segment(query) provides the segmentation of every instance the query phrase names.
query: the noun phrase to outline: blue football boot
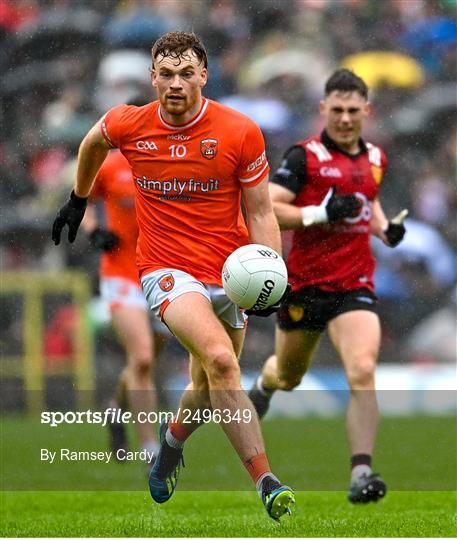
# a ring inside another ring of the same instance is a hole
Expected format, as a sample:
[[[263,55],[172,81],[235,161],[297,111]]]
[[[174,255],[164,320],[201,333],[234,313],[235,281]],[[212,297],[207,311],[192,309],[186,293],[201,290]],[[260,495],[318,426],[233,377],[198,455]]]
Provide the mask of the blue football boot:
[[[166,441],[165,436],[168,426],[167,422],[163,422],[160,427],[159,432],[160,449],[154,464],[150,470],[149,479],[149,485],[150,493],[154,501],[158,503],[163,503],[169,500],[173,494],[177,484],[179,476],[181,464],[184,466],[183,455],[182,449],[177,449],[170,447]]]
[[[261,489],[261,497],[268,515],[274,520],[279,521],[281,516],[285,514],[291,515],[292,511],[291,508],[295,503],[294,493],[290,487],[283,485],[274,478],[267,476],[262,480]]]

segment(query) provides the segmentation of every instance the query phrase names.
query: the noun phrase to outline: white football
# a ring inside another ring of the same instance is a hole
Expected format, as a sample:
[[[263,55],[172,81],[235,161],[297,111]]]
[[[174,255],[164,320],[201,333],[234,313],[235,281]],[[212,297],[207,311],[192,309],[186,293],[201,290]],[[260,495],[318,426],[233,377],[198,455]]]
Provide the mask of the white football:
[[[245,309],[260,310],[271,306],[278,302],[286,290],[288,279],[287,269],[284,260],[276,251],[269,247],[258,244],[248,244],[237,249],[226,259],[222,271],[222,281],[225,292],[232,302]]]

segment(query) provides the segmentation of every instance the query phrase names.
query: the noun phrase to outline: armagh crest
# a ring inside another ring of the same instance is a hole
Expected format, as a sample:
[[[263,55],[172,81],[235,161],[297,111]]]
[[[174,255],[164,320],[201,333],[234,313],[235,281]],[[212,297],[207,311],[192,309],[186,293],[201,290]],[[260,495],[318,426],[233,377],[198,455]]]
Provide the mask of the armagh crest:
[[[172,274],[167,274],[162,278],[160,279],[159,284],[160,288],[165,292],[169,292],[174,286],[175,282],[174,278]]]
[[[201,154],[207,159],[212,159],[216,156],[218,148],[218,139],[208,138],[201,141],[200,146]]]

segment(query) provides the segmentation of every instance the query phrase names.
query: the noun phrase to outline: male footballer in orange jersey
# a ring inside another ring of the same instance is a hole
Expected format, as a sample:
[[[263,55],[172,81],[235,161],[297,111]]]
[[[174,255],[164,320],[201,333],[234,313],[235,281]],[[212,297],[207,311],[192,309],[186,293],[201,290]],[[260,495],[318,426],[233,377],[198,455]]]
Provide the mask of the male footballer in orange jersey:
[[[106,228],[102,227],[98,220],[95,205],[89,204],[82,225],[87,232],[92,245],[103,252],[100,262],[100,289],[102,298],[109,304],[113,325],[125,349],[127,356],[127,364],[119,379],[118,395],[113,402],[113,406],[130,409],[136,416],[140,411],[153,411],[157,407],[153,373],[154,361],[158,356],[167,332],[166,326],[159,322],[154,327],[156,336],[153,336],[148,311],[148,305],[142,291],[135,262],[136,243],[138,232],[134,202],[135,190],[132,179],[132,172],[128,162],[118,150],[112,150],[98,172],[91,195],[91,199],[103,201],[106,220]],[[157,439],[150,424],[137,422],[136,426],[142,450],[148,451],[147,456],[156,456],[158,449]],[[110,423],[111,446],[115,456],[120,449],[126,449],[128,444],[125,426],[121,423]]]
[[[161,37],[152,48],[152,85],[157,90],[158,100],[143,107],[121,105],[109,111],[87,134],[80,147],[76,182],[69,201],[59,211],[54,222],[52,238],[58,245],[64,225],[69,225],[69,242],[74,241],[96,175],[110,148],[119,148],[131,165],[136,192],[136,208],[139,231],[137,261],[144,293],[152,310],[157,313],[190,353],[191,382],[181,398],[180,413],[169,425],[162,423],[160,431],[160,451],[149,478],[150,493],[156,502],[166,502],[173,494],[179,474],[184,442],[200,424],[198,413],[209,408],[224,414],[223,429],[252,478],[270,517],[277,519],[289,512],[294,500],[293,491],[279,482],[270,469],[257,417],[251,402],[241,388],[238,360],[244,339],[246,316],[226,296],[221,285],[221,270],[226,257],[235,249],[250,242],[268,245],[281,252],[279,230],[268,193],[268,164],[262,135],[257,125],[244,115],[203,97],[202,90],[208,80],[207,56],[204,46],[196,35],[183,32],[171,32]],[[249,423],[235,420],[247,412],[251,419]],[[246,207],[246,224],[241,211],[241,196]],[[186,422],[183,411],[190,411],[190,423]]]

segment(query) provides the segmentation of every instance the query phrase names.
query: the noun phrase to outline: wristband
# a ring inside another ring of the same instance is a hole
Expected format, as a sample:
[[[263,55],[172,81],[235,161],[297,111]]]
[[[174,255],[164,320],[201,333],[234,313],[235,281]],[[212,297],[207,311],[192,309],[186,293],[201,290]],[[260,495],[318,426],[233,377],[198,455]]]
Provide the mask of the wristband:
[[[328,217],[327,212],[325,206],[321,205],[309,205],[311,206],[301,207],[302,221],[304,228],[314,224],[327,223],[328,221]]]

